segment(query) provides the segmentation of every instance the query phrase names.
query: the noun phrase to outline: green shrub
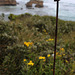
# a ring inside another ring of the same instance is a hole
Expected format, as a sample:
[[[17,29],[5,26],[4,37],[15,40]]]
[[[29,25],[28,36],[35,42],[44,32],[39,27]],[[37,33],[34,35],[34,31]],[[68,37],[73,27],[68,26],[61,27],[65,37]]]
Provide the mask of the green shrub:
[[[15,20],[16,18],[16,16],[12,14],[11,14],[7,17],[11,20]]]

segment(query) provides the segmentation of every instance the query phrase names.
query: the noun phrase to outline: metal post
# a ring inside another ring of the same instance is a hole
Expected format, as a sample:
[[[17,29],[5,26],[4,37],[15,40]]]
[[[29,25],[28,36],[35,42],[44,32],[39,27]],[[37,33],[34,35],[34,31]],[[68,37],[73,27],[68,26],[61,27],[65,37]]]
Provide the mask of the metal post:
[[[59,0],[54,0],[57,1],[57,5],[56,16],[56,24],[55,37],[55,44],[54,53],[54,57],[53,70],[53,75],[55,75],[55,68],[56,56],[56,50],[57,40],[57,36],[58,24],[58,10],[59,4]]]

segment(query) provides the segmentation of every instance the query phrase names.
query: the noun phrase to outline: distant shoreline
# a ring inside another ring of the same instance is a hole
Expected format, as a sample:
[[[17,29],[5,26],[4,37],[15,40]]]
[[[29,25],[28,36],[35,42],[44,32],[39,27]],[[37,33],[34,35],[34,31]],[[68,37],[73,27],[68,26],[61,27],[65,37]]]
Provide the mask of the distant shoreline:
[[[29,1],[27,0],[16,0],[19,4],[16,6],[0,6],[0,14],[5,13],[3,14],[9,15],[11,13],[12,14],[16,14],[16,15],[20,14],[29,13],[35,15],[44,15],[55,16],[56,14],[56,10],[55,12],[56,8],[55,5],[56,7],[56,5],[54,1],[52,0],[44,0],[44,7],[42,8],[37,8],[31,9],[33,8],[29,9],[25,7],[27,6],[25,4]],[[75,21],[75,12],[74,14],[75,10],[74,11],[75,8],[75,4],[73,0],[72,1],[68,0],[64,0],[66,1],[62,0],[60,1],[59,14],[59,18],[66,21]],[[22,10],[20,9],[23,8]]]

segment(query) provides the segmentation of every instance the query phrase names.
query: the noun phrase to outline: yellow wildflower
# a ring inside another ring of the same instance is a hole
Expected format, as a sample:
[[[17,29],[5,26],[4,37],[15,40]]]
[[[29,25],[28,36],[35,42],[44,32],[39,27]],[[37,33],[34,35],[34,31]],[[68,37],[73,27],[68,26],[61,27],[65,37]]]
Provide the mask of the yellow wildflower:
[[[28,62],[31,63],[32,63],[32,61]]]
[[[26,61],[26,59],[23,60]]]
[[[47,39],[49,40],[45,40],[48,41],[53,41],[55,39]]]
[[[24,42],[24,46],[26,43],[27,42]]]
[[[64,48],[61,49],[64,50]]]
[[[49,39],[50,42],[52,39]]]
[[[42,58],[45,59],[45,57]]]
[[[40,56],[39,59],[42,59],[42,56]]]
[[[50,57],[52,55],[48,54],[47,57]]]
[[[54,40],[53,38],[52,41]]]
[[[28,43],[24,44],[28,47],[29,47],[29,44]]]
[[[28,48],[29,44],[30,43],[25,42],[24,41],[24,46],[25,44]]]
[[[66,62],[67,63],[68,63],[67,59]]]

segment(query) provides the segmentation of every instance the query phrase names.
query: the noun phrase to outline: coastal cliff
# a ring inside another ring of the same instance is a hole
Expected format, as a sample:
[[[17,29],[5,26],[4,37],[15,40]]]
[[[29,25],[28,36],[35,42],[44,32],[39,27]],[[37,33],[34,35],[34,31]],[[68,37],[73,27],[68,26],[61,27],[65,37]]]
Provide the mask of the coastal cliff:
[[[15,6],[16,4],[16,0],[0,0],[0,6]]]

